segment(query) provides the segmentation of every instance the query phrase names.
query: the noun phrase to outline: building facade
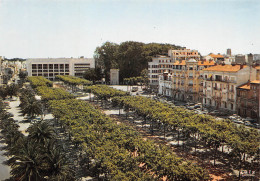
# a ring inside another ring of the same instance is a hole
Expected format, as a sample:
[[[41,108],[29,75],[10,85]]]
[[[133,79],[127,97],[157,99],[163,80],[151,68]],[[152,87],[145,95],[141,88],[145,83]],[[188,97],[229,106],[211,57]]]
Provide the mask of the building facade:
[[[170,73],[161,74],[159,80],[159,94],[172,97],[177,100],[183,101],[194,102],[202,102],[203,90],[203,81],[202,70],[208,67],[213,66],[216,64],[212,61],[197,61],[194,59],[190,59],[187,61],[183,60],[177,61],[174,64],[172,72]]]
[[[173,68],[173,64],[177,61],[187,60],[192,58],[196,60],[199,60],[200,58],[199,52],[196,50],[192,50],[184,48],[180,48],[182,49],[174,50],[172,49],[168,50],[168,56],[161,55],[157,55],[157,56],[152,58],[152,62],[148,62],[148,75],[150,86],[158,89],[159,81],[159,75],[165,72],[171,73]]]
[[[56,75],[70,75],[79,77],[83,77],[83,73],[90,68],[94,68],[95,67],[95,63],[94,59],[90,58],[39,58],[35,59],[28,59],[26,60],[26,64],[28,75],[29,76],[42,76],[50,80],[54,80]]]
[[[254,81],[248,82],[238,87],[237,88],[237,114],[241,116],[242,117],[248,117],[260,120],[259,118],[260,106],[259,102],[260,98],[260,80],[256,80]]]
[[[252,67],[244,65],[217,65],[204,69],[203,72],[204,81],[203,86],[203,104],[207,106],[213,107],[216,109],[222,109],[227,111],[236,112],[236,88],[241,85],[251,80],[255,80],[256,76],[256,70]]]
[[[160,74],[167,71],[169,74],[172,70],[173,64],[174,63],[172,59],[168,56],[162,56],[160,55],[152,58],[152,62],[148,62],[148,75],[150,86],[157,88],[157,87],[159,83],[159,79],[158,79]]]

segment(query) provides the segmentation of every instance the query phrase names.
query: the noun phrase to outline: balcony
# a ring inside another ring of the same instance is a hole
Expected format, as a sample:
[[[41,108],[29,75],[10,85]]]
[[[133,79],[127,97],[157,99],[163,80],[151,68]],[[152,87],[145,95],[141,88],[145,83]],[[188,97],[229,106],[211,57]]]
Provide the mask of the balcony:
[[[207,90],[211,91],[213,89],[211,87],[207,87]]]

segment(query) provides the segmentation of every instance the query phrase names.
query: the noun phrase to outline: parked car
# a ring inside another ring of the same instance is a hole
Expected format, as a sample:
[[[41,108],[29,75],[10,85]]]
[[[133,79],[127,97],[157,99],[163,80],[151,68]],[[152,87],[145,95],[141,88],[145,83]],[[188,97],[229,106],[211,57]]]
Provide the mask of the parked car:
[[[201,106],[199,105],[195,105],[194,108],[195,109],[201,108]]]
[[[248,121],[246,121],[244,122],[245,126],[252,126],[252,124]]]
[[[132,92],[137,92],[138,91],[138,87],[132,87],[132,91],[131,89]]]
[[[252,127],[260,129],[260,124],[256,123],[254,123],[253,122]]]
[[[240,120],[236,119],[232,120],[234,123],[243,124],[244,124],[244,122]]]
[[[188,106],[187,109],[192,110],[194,109],[194,106]]]
[[[218,110],[215,110],[211,112],[210,111],[209,115],[216,115],[220,113]]]

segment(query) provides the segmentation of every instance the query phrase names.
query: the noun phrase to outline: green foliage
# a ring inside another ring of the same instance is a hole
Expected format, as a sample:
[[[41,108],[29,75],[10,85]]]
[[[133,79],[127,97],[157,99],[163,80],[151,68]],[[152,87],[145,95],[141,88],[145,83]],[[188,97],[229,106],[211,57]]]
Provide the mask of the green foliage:
[[[88,92],[92,92],[94,94],[100,99],[104,99],[106,100],[112,97],[119,96],[126,96],[130,94],[127,92],[115,89],[106,85],[95,85],[91,86],[88,86],[83,89]]]
[[[68,99],[73,98],[74,96],[63,89],[56,88],[52,88],[44,86],[40,86],[36,89],[39,95],[40,94],[41,96],[41,100],[46,101],[51,100]]]
[[[26,78],[28,79],[28,80],[31,84],[33,88],[35,88],[39,86],[45,86],[52,87],[53,83],[49,80],[41,76],[31,76]]]
[[[259,145],[260,136],[255,129],[246,129],[242,126],[238,127],[232,123],[227,121],[221,121],[207,115],[198,115],[194,113],[189,112],[184,109],[180,108],[172,108],[165,104],[145,97],[139,96],[126,96],[122,97],[113,97],[112,99],[113,105],[118,105],[126,107],[131,108],[136,111],[139,115],[152,120],[156,120],[175,129],[182,130],[183,134],[187,137],[192,135],[199,134],[201,139],[205,140],[208,145],[212,148],[216,149],[221,146],[225,144],[232,148],[232,152],[234,156],[241,159],[243,154],[248,154],[248,156],[257,156],[257,145]]]
[[[139,136],[138,132],[129,127],[122,124],[118,124],[102,113],[90,104],[84,101],[72,99],[68,100],[55,100],[49,102],[53,115],[64,125],[70,125],[66,127],[70,132],[75,143],[78,144],[84,145],[87,159],[85,160],[90,160],[94,159],[96,161],[92,165],[97,176],[103,173],[106,175],[106,179],[111,180],[141,180],[145,178],[145,180],[157,180],[163,176],[174,177],[174,180],[203,180],[208,179],[207,173],[201,168],[179,158],[166,146],[157,146],[151,141],[145,141]],[[192,173],[186,174],[188,169]],[[154,174],[149,173],[150,169]],[[159,178],[155,179],[155,174]],[[139,166],[143,164],[144,162],[144,166]]]
[[[110,79],[109,74],[111,68],[119,68],[120,77],[120,81],[123,81],[124,78],[135,77],[140,76],[141,71],[148,68],[148,62],[152,60],[152,57],[158,55],[158,54],[162,55],[167,54],[169,49],[175,49],[181,47],[169,44],[164,44],[152,43],[146,44],[139,42],[130,41],[126,41],[121,43],[120,45],[114,43],[108,42],[105,43],[101,46],[96,48],[95,55],[96,64],[104,69],[104,73],[107,82]]]
[[[59,146],[57,136],[54,131],[53,127],[48,123],[44,121],[38,122],[31,125],[28,129],[29,134],[28,137],[24,136],[18,129],[19,127],[17,123],[11,118],[10,119],[5,110],[0,109],[0,124],[1,136],[5,142],[6,146],[2,148],[6,151],[5,155],[7,155],[9,159],[4,163],[10,166],[11,170],[11,176],[10,180],[19,180],[23,181],[34,180],[74,180],[74,174],[67,161],[68,159],[65,154],[65,150],[64,150]],[[31,92],[23,91],[26,92],[26,96],[32,95]],[[2,102],[0,102],[0,106],[4,106]],[[25,92],[24,95],[25,98]]]
[[[95,67],[97,68],[91,68],[86,71],[83,76],[84,78],[93,82],[94,83],[97,81],[101,80],[103,76],[102,71],[100,67]]]
[[[61,80],[68,84],[75,85],[91,85],[92,83],[91,81],[76,77],[68,75],[57,75],[56,77]]]

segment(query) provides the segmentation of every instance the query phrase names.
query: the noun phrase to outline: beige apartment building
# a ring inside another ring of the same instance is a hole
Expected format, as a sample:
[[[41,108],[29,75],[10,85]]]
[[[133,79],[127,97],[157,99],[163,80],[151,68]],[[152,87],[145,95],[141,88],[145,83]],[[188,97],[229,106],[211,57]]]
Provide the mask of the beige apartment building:
[[[176,50],[171,49],[168,51],[168,55],[158,55],[155,57],[153,57],[151,62],[148,62],[148,76],[150,84],[151,87],[158,88],[159,82],[159,75],[165,72],[171,73],[172,72],[173,64],[177,61],[185,60],[193,58],[193,59],[198,60],[200,59],[200,56],[198,51],[196,50],[192,50],[184,48]]]
[[[203,90],[203,77],[202,70],[205,68],[215,65],[214,61],[198,61],[194,59],[190,59],[187,61],[183,60],[177,61],[173,64],[173,69],[171,73],[165,73],[160,75],[159,82],[159,94],[160,94],[172,97],[177,100],[192,102],[202,102]]]
[[[236,88],[241,85],[244,84],[250,80],[256,80],[256,69],[252,67],[244,65],[217,65],[204,69],[203,72],[204,81],[203,86],[203,104],[207,106],[213,107],[217,109],[220,109],[233,112],[236,112]]]

